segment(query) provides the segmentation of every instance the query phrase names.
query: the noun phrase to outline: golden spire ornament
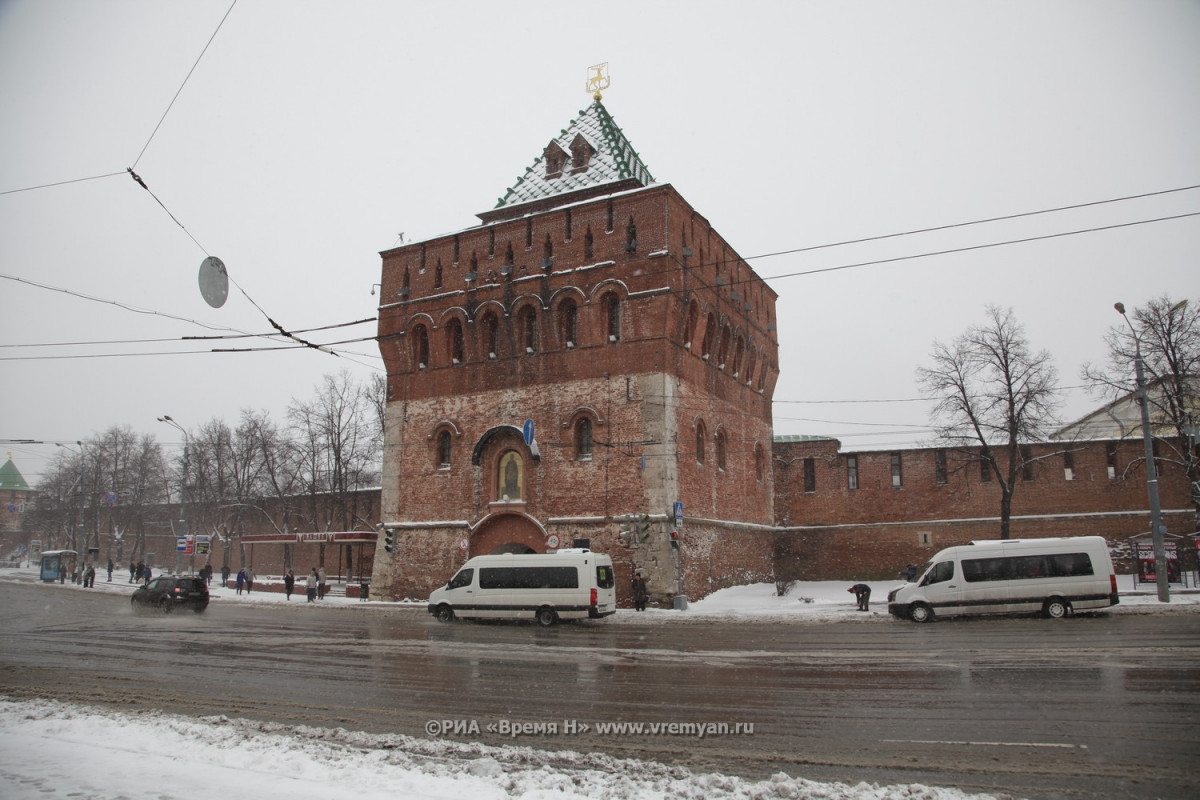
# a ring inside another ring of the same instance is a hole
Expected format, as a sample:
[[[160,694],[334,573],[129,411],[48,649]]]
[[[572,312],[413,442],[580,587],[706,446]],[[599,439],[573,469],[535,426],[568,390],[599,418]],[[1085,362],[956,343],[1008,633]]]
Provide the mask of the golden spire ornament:
[[[597,103],[602,99],[601,90],[607,89],[610,84],[610,80],[608,72],[608,62],[588,67],[588,78],[586,84],[586,90],[592,93],[593,98]]]

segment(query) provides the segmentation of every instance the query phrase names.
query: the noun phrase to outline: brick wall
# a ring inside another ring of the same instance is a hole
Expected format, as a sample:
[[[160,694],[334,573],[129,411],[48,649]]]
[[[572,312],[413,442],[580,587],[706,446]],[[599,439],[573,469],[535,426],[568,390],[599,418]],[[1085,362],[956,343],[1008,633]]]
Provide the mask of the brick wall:
[[[995,480],[983,481],[979,463],[967,453],[934,448],[844,453],[836,440],[776,442],[776,515],[799,556],[799,573],[807,579],[893,579],[910,563],[922,564],[939,549],[979,539],[999,538],[1000,490]],[[1029,480],[1019,479],[1013,498],[1011,538],[1104,535],[1114,547],[1149,529],[1148,501],[1141,441],[1078,442],[1031,445],[1033,461]],[[1194,528],[1194,516],[1180,471],[1161,462],[1159,486],[1165,524],[1173,534],[1191,534]],[[858,489],[848,488],[848,461],[853,456],[857,461]],[[810,463],[815,471],[815,491],[805,492],[804,471]],[[900,487],[892,486],[893,452],[900,455]],[[939,453],[944,454],[945,470],[939,468]],[[1110,456],[1115,469],[1109,478]]]

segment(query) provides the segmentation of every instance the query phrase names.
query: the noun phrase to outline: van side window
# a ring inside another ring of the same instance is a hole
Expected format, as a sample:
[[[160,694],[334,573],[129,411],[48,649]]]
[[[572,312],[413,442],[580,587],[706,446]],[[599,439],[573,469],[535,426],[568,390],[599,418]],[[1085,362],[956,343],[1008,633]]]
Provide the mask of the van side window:
[[[467,568],[459,571],[451,580],[447,586],[448,589],[460,588],[464,586],[469,586],[472,582],[474,568]]]
[[[485,567],[481,569],[480,582],[480,589],[573,589],[579,586],[577,568],[566,566],[548,566],[546,567]]]
[[[602,565],[596,567],[597,587],[603,589],[609,589],[613,587],[615,582],[614,577],[614,572],[611,566]]]
[[[950,561],[946,561],[937,563],[922,582],[922,586],[938,583],[950,580],[954,578],[954,562]]]
[[[964,579],[969,582],[999,581],[1023,579],[1052,578],[1093,575],[1093,569],[1089,555],[1085,553],[1064,553],[1058,554],[1001,557],[977,559],[963,559],[962,564]]]

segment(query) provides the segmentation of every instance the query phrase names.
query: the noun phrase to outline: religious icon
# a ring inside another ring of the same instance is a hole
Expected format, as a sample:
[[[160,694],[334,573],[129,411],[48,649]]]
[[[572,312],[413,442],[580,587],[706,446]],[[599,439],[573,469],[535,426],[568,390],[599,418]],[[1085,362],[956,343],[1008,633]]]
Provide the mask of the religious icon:
[[[498,467],[498,496],[505,501],[518,501],[522,499],[522,461],[520,455],[514,451],[508,451],[501,457]]]

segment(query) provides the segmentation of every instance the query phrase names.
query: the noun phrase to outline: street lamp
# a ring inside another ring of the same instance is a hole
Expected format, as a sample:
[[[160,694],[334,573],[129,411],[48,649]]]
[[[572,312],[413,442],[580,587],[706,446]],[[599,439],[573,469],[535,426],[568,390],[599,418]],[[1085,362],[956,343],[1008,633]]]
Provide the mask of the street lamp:
[[[1157,475],[1153,452],[1152,436],[1144,371],[1144,363],[1138,335],[1128,318],[1123,303],[1117,302],[1114,307],[1123,318],[1130,330],[1135,343],[1135,363],[1137,394],[1140,406],[1142,429],[1147,470],[1147,484],[1151,517],[1151,531],[1155,557],[1155,570],[1159,602],[1170,603],[1168,576],[1164,542],[1165,526],[1162,524]],[[1171,308],[1168,314],[1173,313],[1184,305],[1186,301]]]
[[[181,487],[181,529],[185,538],[189,538],[190,531],[187,520],[187,491],[189,464],[189,455],[190,437],[186,429],[180,425],[168,415],[156,418],[161,422],[167,423],[181,432],[184,436],[185,440],[183,464],[183,479]],[[182,572],[182,554],[177,549],[176,574]],[[191,571],[194,572],[194,544],[191,559]]]

